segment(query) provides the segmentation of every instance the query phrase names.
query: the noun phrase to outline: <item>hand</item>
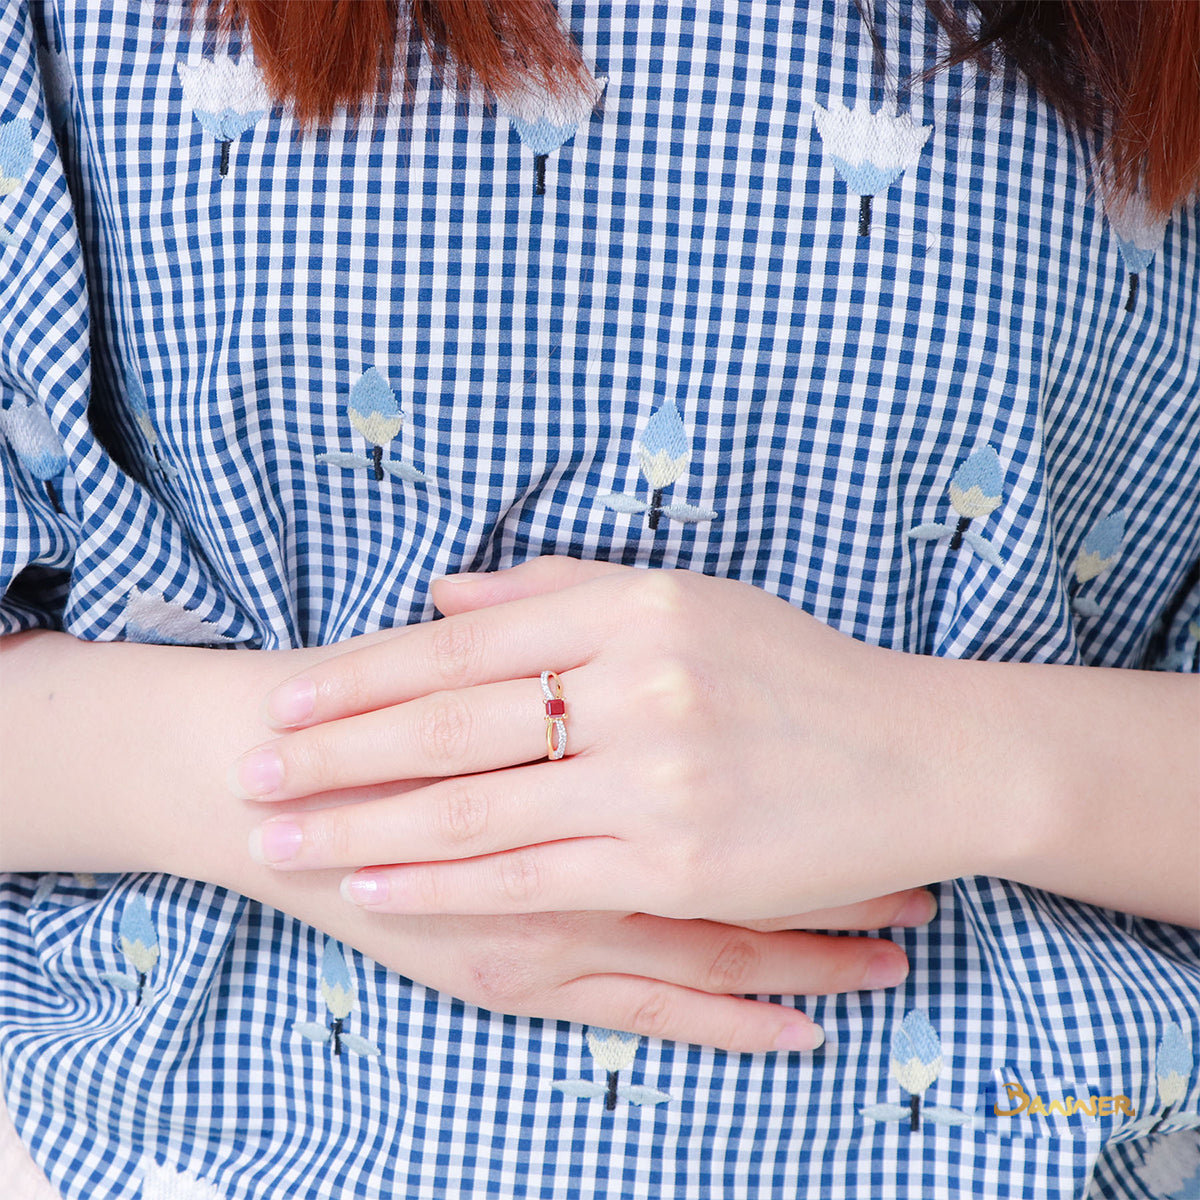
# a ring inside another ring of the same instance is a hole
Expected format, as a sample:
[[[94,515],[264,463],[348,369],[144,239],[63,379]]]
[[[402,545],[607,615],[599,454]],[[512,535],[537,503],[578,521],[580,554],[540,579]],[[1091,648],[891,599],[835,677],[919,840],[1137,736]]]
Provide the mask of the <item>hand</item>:
[[[238,880],[238,889],[314,925],[384,965],[426,985],[492,1011],[590,1024],[745,1053],[813,1049],[823,1041],[823,1032],[796,1008],[743,998],[747,995],[808,995],[893,986],[908,973],[904,952],[891,942],[871,937],[827,937],[805,932],[757,932],[704,921],[677,921],[644,915],[605,912],[540,914],[505,917],[405,917],[366,912],[345,903],[337,892],[337,876],[319,872],[279,873],[251,867],[258,877]],[[835,913],[813,914],[809,920],[823,928],[869,928],[925,922],[935,907],[928,893],[913,891]]]
[[[963,873],[971,864],[965,839],[983,823],[961,820],[959,780],[945,775],[962,722],[955,689],[943,700],[945,663],[862,645],[755,587],[689,572],[643,570],[546,558],[494,575],[440,582],[434,597],[448,617],[330,659],[271,693],[267,713],[291,732],[242,759],[236,778],[241,795],[277,800],[393,780],[406,781],[396,794],[358,805],[268,820],[253,840],[255,855],[283,870],[386,863],[351,877],[347,895],[375,910],[400,913],[496,913],[633,909],[673,917],[738,921],[843,905]],[[569,758],[547,763],[539,671],[558,671],[568,704]]]

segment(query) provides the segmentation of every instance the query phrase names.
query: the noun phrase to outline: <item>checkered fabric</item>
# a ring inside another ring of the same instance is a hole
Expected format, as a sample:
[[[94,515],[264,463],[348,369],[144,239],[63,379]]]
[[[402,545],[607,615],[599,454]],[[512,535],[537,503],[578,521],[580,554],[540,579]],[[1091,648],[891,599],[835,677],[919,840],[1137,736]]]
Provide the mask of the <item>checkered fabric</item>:
[[[727,575],[768,590],[860,640],[940,656],[1197,670],[1200,610],[1200,208],[1155,223],[1135,206],[1106,214],[1086,147],[1020,82],[957,68],[921,78],[946,45],[920,5],[879,5],[873,32],[852,3],[575,3],[563,12],[604,89],[594,113],[576,119],[526,98],[510,112],[451,95],[423,76],[407,110],[306,135],[266,98],[250,52],[185,27],[179,3],[12,0],[0,7],[0,364],[4,628],[58,627],[81,637],[270,648],[317,644],[431,617],[430,579],[554,552]],[[388,971],[295,920],[225,891],[176,877],[0,876],[0,1051],[7,1102],[30,1152],[69,1200],[423,1200],[444,1197],[1037,1198],[1196,1195],[1187,1167],[1200,1121],[1200,935],[982,877],[945,883],[930,927],[896,932],[915,968],[896,990],[798,1000],[828,1033],[817,1053],[743,1056],[482,1011]]]

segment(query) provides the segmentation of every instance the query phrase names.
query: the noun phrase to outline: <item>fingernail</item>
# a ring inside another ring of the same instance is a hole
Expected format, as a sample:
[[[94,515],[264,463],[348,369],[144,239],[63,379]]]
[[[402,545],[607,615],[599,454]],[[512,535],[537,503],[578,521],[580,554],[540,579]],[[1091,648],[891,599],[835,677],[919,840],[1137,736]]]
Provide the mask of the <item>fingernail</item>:
[[[266,701],[266,712],[268,721],[275,726],[288,727],[296,725],[310,717],[315,709],[316,690],[313,681],[306,676],[286,681],[269,694]]]
[[[922,890],[912,897],[898,915],[894,922],[895,926],[914,927],[926,924],[936,915],[938,908],[937,898],[929,890]]]
[[[303,833],[299,826],[286,821],[268,821],[251,831],[249,842],[249,853],[255,861],[268,865],[273,865],[285,862],[294,858],[303,841]]]
[[[481,578],[487,572],[459,572],[454,574],[441,577],[438,582],[447,583],[469,582]]]
[[[784,1027],[776,1037],[774,1045],[777,1051],[808,1051],[816,1049],[824,1043],[825,1039],[824,1031],[818,1026],[811,1023],[803,1024],[795,1023]]]
[[[233,791],[242,798],[256,798],[265,796],[277,790],[283,782],[284,772],[283,763],[278,753],[270,747],[262,747],[248,753],[235,766]]]
[[[387,901],[389,889],[386,879],[378,876],[362,875],[350,875],[343,879],[340,887],[341,895],[345,900],[361,906],[368,906],[381,904]]]
[[[863,985],[864,989],[877,989],[895,986],[902,982],[909,974],[909,966],[906,958],[894,949],[887,952],[876,954],[870,962],[865,973]]]

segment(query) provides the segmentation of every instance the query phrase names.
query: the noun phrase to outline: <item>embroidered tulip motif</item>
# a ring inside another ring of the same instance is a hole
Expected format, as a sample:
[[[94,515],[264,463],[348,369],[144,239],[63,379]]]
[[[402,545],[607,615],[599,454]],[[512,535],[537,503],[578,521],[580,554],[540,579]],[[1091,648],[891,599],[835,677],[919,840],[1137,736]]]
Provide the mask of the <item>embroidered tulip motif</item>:
[[[0,197],[7,196],[17,189],[33,164],[33,143],[31,122],[24,118],[15,118],[0,124]],[[12,241],[11,232],[4,226],[0,224],[0,246],[7,245]]]
[[[141,1006],[146,982],[159,957],[159,946],[151,917],[145,899],[139,894],[126,899],[119,927],[119,939],[122,952],[134,969],[134,973],[110,972],[103,975],[103,979],[125,990],[136,992],[135,1006]]]
[[[250,56],[245,54],[236,62],[226,54],[193,65],[179,61],[177,68],[185,100],[197,121],[220,145],[220,174],[223,178],[228,172],[230,144],[253,126],[270,111],[271,101],[256,65]]]
[[[410,483],[426,482],[425,477],[409,465],[394,459],[383,459],[383,447],[397,437],[403,427],[404,417],[389,381],[375,368],[370,368],[352,386],[346,404],[347,415],[351,425],[372,446],[366,457],[376,481],[382,481],[385,473]],[[333,466],[355,469],[361,467],[363,460],[357,455],[338,452],[328,452],[318,456],[318,462]]]
[[[647,512],[649,529],[656,531],[661,515],[691,523],[712,520],[718,515],[715,511],[685,504],[663,505],[663,492],[684,474],[690,458],[690,449],[679,412],[673,403],[664,403],[649,418],[638,445],[640,471],[651,489],[651,499],[648,504],[634,496],[623,493],[611,493],[600,497],[602,503],[616,511],[633,514]]]
[[[1124,311],[1131,312],[1135,308],[1140,276],[1149,266],[1163,241],[1169,214],[1155,214],[1150,211],[1143,196],[1138,192],[1119,201],[1110,200],[1105,205],[1105,210],[1115,235],[1120,253],[1129,274],[1129,288]]]
[[[1180,1027],[1173,1023],[1167,1025],[1157,1048],[1156,1063],[1156,1074],[1160,1102],[1163,1106],[1161,1113],[1149,1132],[1156,1132],[1169,1117],[1174,1108],[1184,1096],[1194,1067],[1194,1060],[1191,1046]]]
[[[1194,1200],[1200,1193],[1200,1137],[1169,1136],[1150,1140],[1146,1143],[1142,1162],[1137,1172],[1137,1182],[1143,1190],[1143,1194],[1164,1200]]]
[[[124,641],[131,642],[170,645],[215,645],[230,644],[235,640],[220,632],[214,624],[199,617],[195,612],[188,610],[179,601],[168,601],[162,591],[132,589],[126,597],[124,608]]]
[[[950,535],[950,550],[958,550],[965,543],[989,564],[998,567],[1003,566],[1003,559],[996,545],[981,533],[971,530],[972,522],[985,518],[1002,505],[1003,475],[998,454],[989,445],[974,451],[952,476],[949,486],[950,506],[959,515],[955,525],[929,524],[918,525],[909,531],[909,536],[917,540],[936,540]]]
[[[1111,568],[1119,558],[1126,530],[1126,512],[1117,509],[1099,519],[1088,531],[1074,567],[1073,578],[1068,590],[1074,612],[1081,617],[1095,617],[1103,611],[1091,597],[1080,596],[1079,591],[1086,583],[1101,576]]]
[[[553,1088],[573,1098],[605,1098],[605,1107],[608,1112],[616,1109],[618,1098],[639,1106],[659,1104],[672,1098],[668,1093],[642,1085],[623,1085],[619,1083],[620,1072],[632,1069],[641,1040],[639,1035],[601,1027],[589,1027],[585,1033],[585,1040],[590,1054],[598,1066],[606,1072],[606,1083],[595,1080],[555,1080]]]
[[[347,962],[339,944],[332,939],[326,939],[322,955],[320,992],[332,1019],[328,1026],[319,1023],[303,1022],[294,1025],[294,1032],[308,1040],[323,1044],[332,1044],[334,1056],[341,1056],[343,1047],[360,1055],[375,1056],[381,1053],[374,1045],[362,1038],[344,1031],[344,1021],[355,1006],[357,997],[356,990]]]
[[[940,1041],[924,1012],[916,1008],[907,1013],[893,1033],[889,1064],[889,1074],[910,1096],[908,1105],[880,1104],[861,1109],[861,1115],[870,1120],[889,1121],[908,1119],[911,1132],[919,1131],[922,1114],[921,1095],[940,1075],[943,1063]],[[970,1114],[954,1108],[937,1106],[924,1109],[924,1117],[930,1123],[952,1126],[973,1124],[973,1118]]]
[[[0,196],[6,196],[15,191],[33,164],[33,143],[31,122],[24,118],[16,118],[0,124]]]
[[[814,107],[814,119],[818,132],[836,170],[850,191],[860,195],[859,236],[866,236],[870,232],[872,198],[890,187],[907,170],[916,165],[932,130],[932,126],[918,126],[909,114],[880,110],[873,113],[866,104],[850,107],[834,102],[828,108]]]
[[[126,401],[134,416],[135,422],[145,438],[153,455],[155,469],[167,479],[177,479],[180,472],[163,457],[157,431],[154,426],[146,393],[140,377],[135,371],[126,370],[124,377]]]
[[[213,1185],[188,1172],[147,1160],[144,1169],[140,1200],[224,1200],[223,1194]]]
[[[528,88],[510,93],[498,100],[497,107],[499,114],[508,118],[523,144],[533,152],[535,171],[535,195],[545,195],[545,164],[548,156],[574,137],[580,125],[589,119],[607,83],[607,78],[590,78],[587,90],[559,97],[539,88]]]
[[[0,411],[0,432],[8,442],[17,458],[31,475],[41,481],[54,508],[59,512],[63,511],[52,480],[66,472],[67,461],[62,445],[43,407],[34,401],[23,403],[19,401]]]

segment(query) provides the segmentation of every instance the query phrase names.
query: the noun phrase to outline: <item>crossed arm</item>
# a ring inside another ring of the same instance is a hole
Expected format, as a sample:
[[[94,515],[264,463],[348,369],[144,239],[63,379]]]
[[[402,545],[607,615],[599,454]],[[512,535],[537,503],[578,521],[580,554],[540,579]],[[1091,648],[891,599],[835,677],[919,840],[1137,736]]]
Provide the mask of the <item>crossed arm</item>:
[[[794,931],[922,923],[932,910],[919,885],[967,874],[992,874],[1139,914],[1200,926],[1200,679],[1142,672],[935,660],[861,645],[751,586],[682,572],[651,572],[547,558],[504,573],[438,583],[434,598],[449,619],[315,650],[247,653],[136,645],[87,645],[60,634],[33,633],[3,640],[3,869],[163,870],[226,885],[306,920],[413,978],[494,1009],[597,1023],[742,1050],[812,1047],[821,1034],[796,1010],[743,999],[742,994],[827,992],[898,983],[906,968],[903,953],[886,941]],[[569,758],[547,763],[537,674],[558,670],[568,702]]]

